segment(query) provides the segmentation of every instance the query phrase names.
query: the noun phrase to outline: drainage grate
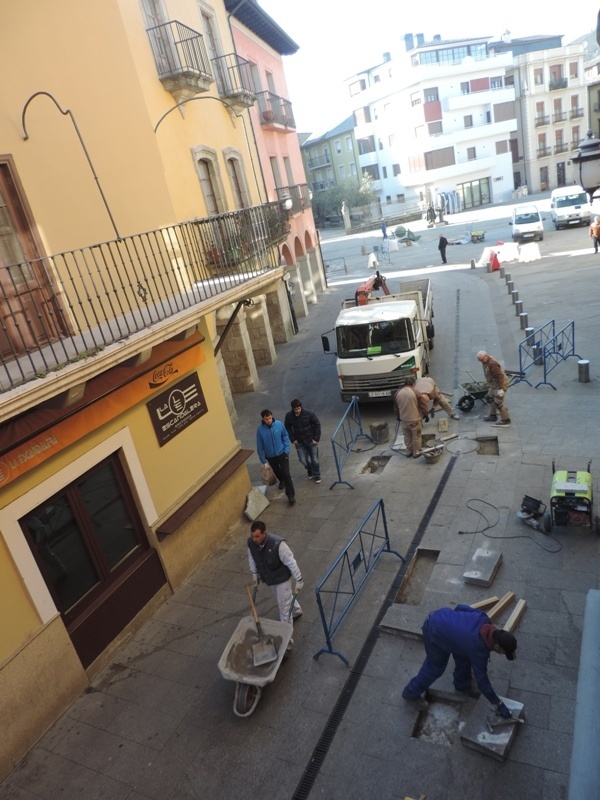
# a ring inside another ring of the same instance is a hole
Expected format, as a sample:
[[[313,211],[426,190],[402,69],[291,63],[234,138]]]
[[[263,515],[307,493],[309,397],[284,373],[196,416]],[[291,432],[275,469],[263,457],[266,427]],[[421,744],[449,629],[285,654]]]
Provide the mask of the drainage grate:
[[[499,455],[499,451],[498,436],[485,436],[476,438],[477,446],[477,454],[484,455]]]

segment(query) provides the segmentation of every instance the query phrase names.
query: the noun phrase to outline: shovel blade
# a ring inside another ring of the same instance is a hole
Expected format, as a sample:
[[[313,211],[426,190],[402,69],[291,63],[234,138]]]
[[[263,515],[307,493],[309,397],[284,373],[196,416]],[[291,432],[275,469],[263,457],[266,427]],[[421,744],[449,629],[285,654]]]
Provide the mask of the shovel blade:
[[[253,662],[255,667],[277,660],[277,654],[272,640],[268,639],[269,640],[262,640],[252,646]]]

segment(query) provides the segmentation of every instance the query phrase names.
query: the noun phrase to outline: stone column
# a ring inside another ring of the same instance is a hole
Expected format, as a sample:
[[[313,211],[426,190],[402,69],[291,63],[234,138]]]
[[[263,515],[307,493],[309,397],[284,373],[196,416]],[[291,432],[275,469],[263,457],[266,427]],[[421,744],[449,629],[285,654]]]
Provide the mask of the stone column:
[[[290,277],[288,284],[292,296],[295,313],[297,318],[308,316],[308,311],[306,299],[304,292],[300,270],[296,263],[287,267]]]
[[[307,304],[314,304],[317,302],[316,293],[309,262],[307,256],[297,256],[297,264],[302,283],[302,287]]]
[[[266,294],[267,310],[270,322],[272,336],[275,344],[281,344],[291,340],[294,335],[294,327],[290,307],[284,280],[277,284],[276,289]]]
[[[324,268],[322,264],[318,248],[314,247],[309,249],[307,252],[307,256],[312,277],[313,284],[316,292],[321,294],[326,288],[324,272]]]
[[[228,380],[233,393],[251,392],[256,390],[260,383],[246,319],[246,308],[242,307],[228,332],[220,350],[226,370]],[[235,305],[231,305],[221,308],[217,313],[217,333],[221,335],[235,309]]]
[[[246,322],[254,357],[255,362],[258,367],[274,363],[277,357],[274,344],[268,312],[267,301],[265,295],[253,296],[254,305],[245,309],[246,313]]]

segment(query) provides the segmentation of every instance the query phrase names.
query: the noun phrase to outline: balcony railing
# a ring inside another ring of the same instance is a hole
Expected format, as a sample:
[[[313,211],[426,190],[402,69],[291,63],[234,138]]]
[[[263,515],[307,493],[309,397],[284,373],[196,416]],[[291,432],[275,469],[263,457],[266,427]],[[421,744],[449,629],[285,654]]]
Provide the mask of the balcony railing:
[[[580,118],[584,116],[584,109],[582,108],[571,108],[570,111],[570,117],[571,121],[573,119]]]
[[[295,130],[295,121],[293,115],[291,103],[287,100],[269,91],[264,91],[257,94],[260,122],[264,126],[273,129],[280,128],[278,129]]]
[[[539,147],[537,150],[537,157],[539,158],[549,156],[552,154],[552,148],[547,146],[543,146],[545,147]]]
[[[234,53],[233,53],[211,59],[212,68],[215,76],[217,88],[219,95],[227,100],[235,107],[246,108],[254,104],[256,97],[253,87],[249,61]]]
[[[569,147],[568,143],[558,143],[560,144],[556,144],[554,150],[555,154],[559,154],[564,153],[569,151]]]
[[[188,96],[207,91],[214,80],[202,35],[196,31],[177,21],[170,21],[147,30],[159,78],[165,88],[175,96],[184,93]]]
[[[191,221],[30,261],[4,266],[0,269],[0,393],[89,356],[194,306],[198,305],[279,266],[277,246],[289,233],[288,213],[279,201],[205,219]]]
[[[328,153],[321,156],[314,157],[308,160],[308,168],[312,169],[331,164],[331,159]]]
[[[567,119],[567,113],[566,111],[563,111],[559,112],[555,112],[553,115],[553,122],[555,123],[559,122],[564,121]]]
[[[331,188],[336,185],[334,179],[328,179],[328,180],[313,182],[312,187],[314,191],[323,191]]]
[[[548,125],[550,120],[548,115],[539,115],[535,117],[535,127],[539,127],[541,126]]]
[[[289,197],[292,201],[291,214],[299,213],[305,209],[311,207],[312,197],[308,184],[299,184],[286,187],[277,188],[278,200],[283,201]]]
[[[567,78],[551,78],[549,82],[549,91],[552,91],[566,88],[568,84]]]

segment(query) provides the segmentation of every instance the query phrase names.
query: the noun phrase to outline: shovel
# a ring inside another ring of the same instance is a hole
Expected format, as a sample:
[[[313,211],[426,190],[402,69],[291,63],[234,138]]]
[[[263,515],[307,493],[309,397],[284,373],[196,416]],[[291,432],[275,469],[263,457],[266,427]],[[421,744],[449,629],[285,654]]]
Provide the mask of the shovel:
[[[272,638],[264,638],[258,614],[251,591],[250,586],[246,586],[250,602],[252,612],[252,616],[256,627],[259,639],[258,643],[252,645],[253,661],[255,667],[277,660],[278,656]]]

